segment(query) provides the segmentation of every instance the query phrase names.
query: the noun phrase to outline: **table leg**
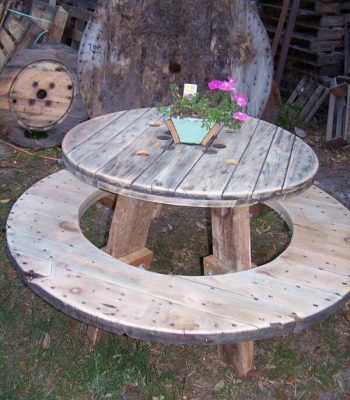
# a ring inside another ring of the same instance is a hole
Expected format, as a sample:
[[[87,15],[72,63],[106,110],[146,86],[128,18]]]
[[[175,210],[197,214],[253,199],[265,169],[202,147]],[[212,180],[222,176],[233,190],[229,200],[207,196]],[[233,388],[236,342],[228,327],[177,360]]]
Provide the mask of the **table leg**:
[[[153,214],[156,207],[156,203],[147,202],[128,198],[124,196],[118,196],[117,203],[115,208],[106,248],[106,252],[116,258],[122,258],[129,263],[134,265],[130,258],[139,258],[141,262],[144,253],[145,264],[150,265],[150,250],[146,249],[145,246]]]
[[[212,224],[213,255],[204,259],[204,271],[206,275],[234,272],[251,268],[250,226],[250,221],[249,206],[235,208],[211,209]],[[242,343],[219,345],[218,350],[219,358],[227,365],[235,367],[241,377],[246,377],[250,371],[254,369],[254,347],[253,342],[240,342]]]

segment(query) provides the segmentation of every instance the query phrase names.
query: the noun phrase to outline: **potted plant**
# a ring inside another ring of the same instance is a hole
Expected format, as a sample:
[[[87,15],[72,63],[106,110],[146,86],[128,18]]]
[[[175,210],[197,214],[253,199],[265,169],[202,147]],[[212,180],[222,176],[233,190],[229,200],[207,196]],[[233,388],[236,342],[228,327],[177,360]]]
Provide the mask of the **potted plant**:
[[[218,131],[222,124],[233,130],[239,128],[248,116],[242,110],[247,104],[247,100],[244,95],[236,94],[235,87],[236,80],[231,77],[226,81],[214,80],[208,83],[209,90],[204,93],[197,93],[192,96],[181,96],[178,85],[171,85],[170,89],[172,97],[172,103],[169,107],[158,106],[158,110],[164,114],[166,119],[165,121],[173,138],[175,143],[183,143],[207,145],[210,140]]]

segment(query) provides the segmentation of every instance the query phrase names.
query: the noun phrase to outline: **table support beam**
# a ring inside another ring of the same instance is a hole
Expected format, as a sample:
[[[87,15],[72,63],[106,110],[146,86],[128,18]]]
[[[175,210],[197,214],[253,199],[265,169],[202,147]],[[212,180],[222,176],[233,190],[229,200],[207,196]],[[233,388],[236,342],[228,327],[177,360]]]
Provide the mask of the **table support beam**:
[[[120,258],[144,248],[146,243],[148,234],[156,204],[154,203],[133,199],[122,196],[118,196],[117,203],[115,209],[108,240],[106,248],[106,252],[116,258]]]
[[[214,274],[232,272],[236,272],[251,268],[251,252],[250,229],[250,221],[249,206],[242,207],[229,209],[229,208],[211,209],[212,223],[213,256],[208,257],[209,266],[213,260],[219,260],[215,264],[215,270],[211,272]],[[250,342],[241,342],[233,345],[227,344],[218,346],[218,355],[220,360],[229,366],[234,366],[241,377],[246,377],[254,368],[254,344],[251,340]]]

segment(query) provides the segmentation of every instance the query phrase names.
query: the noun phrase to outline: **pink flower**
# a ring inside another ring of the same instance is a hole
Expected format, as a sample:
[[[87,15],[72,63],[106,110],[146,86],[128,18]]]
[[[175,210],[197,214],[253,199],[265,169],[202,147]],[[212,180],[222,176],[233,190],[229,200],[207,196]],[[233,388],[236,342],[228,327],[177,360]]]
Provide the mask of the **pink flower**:
[[[225,91],[233,91],[234,89],[234,87],[232,83],[225,81],[223,82],[222,82],[219,88],[220,90]]]
[[[232,76],[230,76],[229,78],[228,76],[228,81],[230,84],[234,86],[237,82],[237,79]]]
[[[238,121],[239,121],[243,122],[247,120],[248,116],[246,113],[240,112],[236,112],[232,114],[232,118]]]
[[[212,90],[220,89],[221,86],[223,82],[219,80],[213,80],[208,83],[208,86],[211,91]]]
[[[232,98],[239,106],[244,107],[247,105],[247,99],[244,95],[240,94],[234,94],[232,97]]]

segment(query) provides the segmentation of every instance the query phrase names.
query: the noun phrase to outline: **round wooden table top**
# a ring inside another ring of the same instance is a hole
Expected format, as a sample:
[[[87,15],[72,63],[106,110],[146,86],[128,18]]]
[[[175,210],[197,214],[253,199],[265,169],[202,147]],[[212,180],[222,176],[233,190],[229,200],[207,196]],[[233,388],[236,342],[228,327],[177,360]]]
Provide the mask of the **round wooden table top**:
[[[64,160],[67,168],[81,179],[103,190],[146,201],[168,204],[201,207],[231,207],[247,205],[296,193],[310,186],[318,168],[318,160],[312,149],[296,136],[281,128],[261,120],[249,118],[238,131],[233,132],[223,127],[208,148],[198,145],[174,144],[161,115],[155,108],[143,108],[109,114],[92,119],[75,127],[65,136],[62,146]]]

